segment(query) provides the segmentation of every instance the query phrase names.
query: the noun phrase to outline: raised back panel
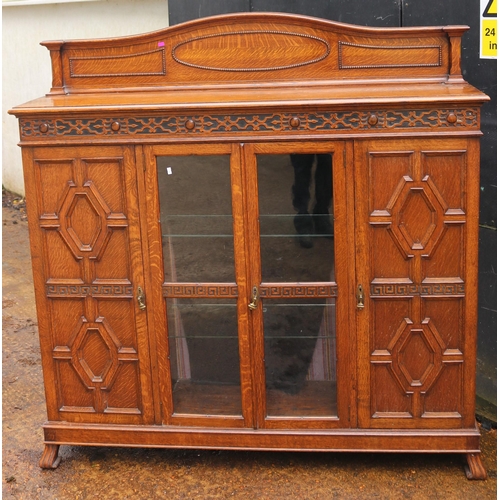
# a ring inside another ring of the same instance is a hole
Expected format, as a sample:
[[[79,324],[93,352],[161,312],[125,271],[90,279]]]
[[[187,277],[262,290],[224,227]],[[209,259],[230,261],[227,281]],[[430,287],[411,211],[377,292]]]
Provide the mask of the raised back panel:
[[[102,89],[131,88],[156,88],[168,86],[198,86],[210,84],[239,84],[253,82],[325,81],[329,82],[362,79],[408,79],[445,80],[460,73],[460,37],[467,27],[403,28],[367,28],[301,16],[278,14],[245,13],[220,16],[193,21],[149,34],[103,40],[43,42],[51,51],[53,70],[53,93],[74,92]]]

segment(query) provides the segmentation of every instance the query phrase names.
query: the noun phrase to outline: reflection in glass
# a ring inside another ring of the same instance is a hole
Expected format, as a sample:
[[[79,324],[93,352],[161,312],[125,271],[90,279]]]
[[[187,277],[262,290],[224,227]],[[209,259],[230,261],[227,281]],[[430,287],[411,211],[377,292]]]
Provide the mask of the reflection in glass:
[[[230,158],[227,154],[218,156],[177,156],[159,157],[157,163],[165,276],[166,282],[235,282],[230,173]]]
[[[333,216],[331,212],[333,187],[332,182],[332,154],[293,154],[289,155],[257,155],[259,189],[259,212],[261,246],[262,278],[263,282],[331,281],[333,264]]]
[[[263,305],[264,319],[266,374],[267,411],[268,416],[302,416],[329,417],[337,415],[336,392],[336,354],[335,299],[314,299],[266,300]]]
[[[168,328],[174,404],[174,413],[225,415],[241,415],[242,411],[241,404],[236,300],[219,299],[167,299]]]

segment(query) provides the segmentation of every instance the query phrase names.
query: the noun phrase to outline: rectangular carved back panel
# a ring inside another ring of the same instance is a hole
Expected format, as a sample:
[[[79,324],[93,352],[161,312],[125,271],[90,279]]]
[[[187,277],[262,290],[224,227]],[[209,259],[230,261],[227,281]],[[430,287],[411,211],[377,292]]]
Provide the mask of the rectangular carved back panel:
[[[198,20],[146,34],[119,38],[98,40],[52,41],[43,43],[51,52],[53,75],[52,93],[74,93],[117,88],[158,88],[176,85],[201,86],[209,84],[239,85],[251,82],[327,81],[331,82],[364,78],[384,80],[397,79],[431,79],[444,81],[455,78],[461,80],[460,67],[460,37],[468,28],[464,26],[374,29],[295,15],[254,13],[242,15],[234,14]]]

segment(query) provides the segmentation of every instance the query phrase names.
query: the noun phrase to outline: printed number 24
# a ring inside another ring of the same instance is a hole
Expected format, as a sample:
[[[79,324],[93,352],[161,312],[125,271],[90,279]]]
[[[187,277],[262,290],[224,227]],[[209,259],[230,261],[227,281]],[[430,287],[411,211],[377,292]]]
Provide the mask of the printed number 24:
[[[485,36],[495,36],[495,28],[486,28],[485,31]]]

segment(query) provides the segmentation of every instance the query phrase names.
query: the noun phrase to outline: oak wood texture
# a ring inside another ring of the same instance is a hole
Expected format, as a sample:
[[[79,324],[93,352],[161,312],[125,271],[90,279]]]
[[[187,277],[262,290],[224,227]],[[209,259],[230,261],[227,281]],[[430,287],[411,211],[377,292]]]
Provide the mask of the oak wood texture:
[[[467,479],[478,479],[483,480],[487,479],[487,472],[483,464],[479,455],[474,453],[468,453],[466,456],[467,460],[467,464],[465,467]]]
[[[290,450],[457,452],[467,455],[469,478],[485,479],[474,415],[476,336],[480,105],[489,98],[463,81],[460,68],[460,38],[466,26],[375,29],[286,14],[234,14],[190,22],[153,33],[113,39],[43,42],[50,52],[53,80],[49,94],[9,111],[19,117],[32,256],[48,417],[41,467],[56,468],[60,444]],[[264,281],[261,270],[258,156],[294,154],[332,154],[335,278],[316,282]],[[158,186],[157,159],[163,157],[226,155],[229,159],[235,281],[168,281],[165,277],[161,221],[162,199]],[[300,395],[304,416],[295,396],[266,387],[265,335],[263,328],[263,301],[309,298],[335,300],[336,342],[336,379],[320,385],[305,384]],[[229,297],[236,304],[240,386],[202,386],[173,377],[167,301],[190,299],[222,301]],[[254,286],[260,292],[254,312],[248,308]]]

